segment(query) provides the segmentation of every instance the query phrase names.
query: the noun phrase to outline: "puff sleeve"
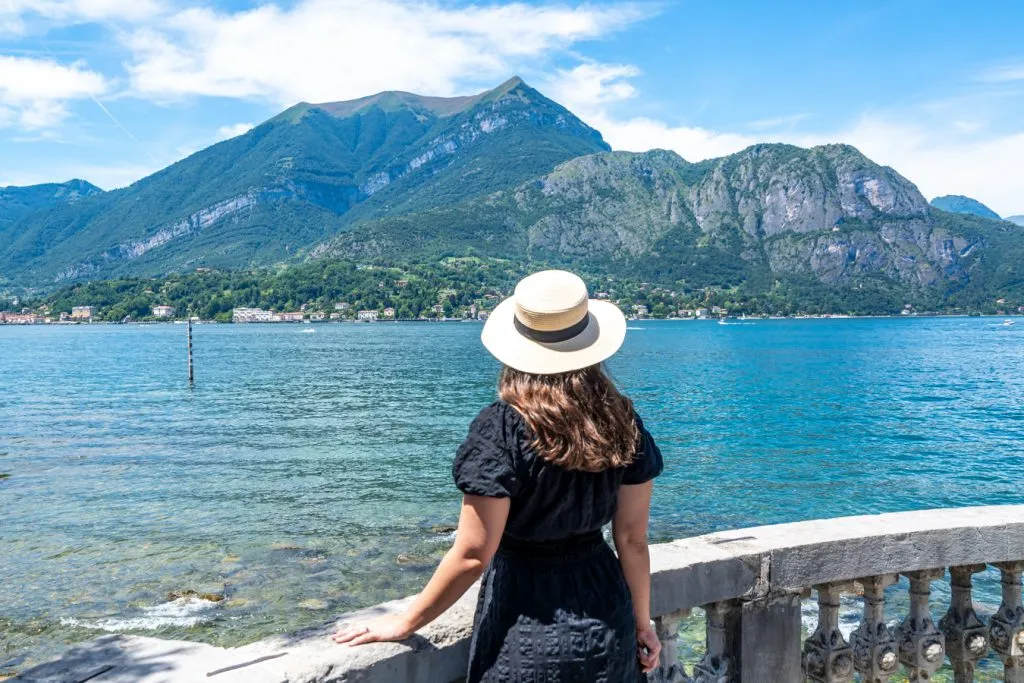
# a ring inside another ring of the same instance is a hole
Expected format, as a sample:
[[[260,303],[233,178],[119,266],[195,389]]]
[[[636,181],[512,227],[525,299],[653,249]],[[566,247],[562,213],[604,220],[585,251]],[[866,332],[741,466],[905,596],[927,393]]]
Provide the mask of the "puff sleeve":
[[[639,415],[635,415],[638,430],[640,434],[640,441],[636,455],[633,461],[627,466],[623,475],[622,484],[629,485],[634,485],[646,483],[661,474],[664,468],[663,458],[661,452],[650,433],[646,429]]]
[[[452,471],[457,488],[466,494],[493,497],[514,497],[519,491],[521,482],[516,470],[513,457],[515,448],[514,431],[508,423],[508,406],[498,402],[483,409],[471,424],[468,435],[457,451],[454,461]]]

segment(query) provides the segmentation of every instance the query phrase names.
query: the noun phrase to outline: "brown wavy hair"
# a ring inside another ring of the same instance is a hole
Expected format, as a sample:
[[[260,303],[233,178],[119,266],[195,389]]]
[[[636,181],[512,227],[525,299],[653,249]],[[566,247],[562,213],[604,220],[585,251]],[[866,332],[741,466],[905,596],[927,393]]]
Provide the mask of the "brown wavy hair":
[[[539,456],[552,463],[568,469],[596,472],[629,464],[635,456],[640,438],[631,400],[620,392],[599,363],[576,371],[547,375],[535,375],[504,366],[499,379],[499,394],[501,399],[516,409],[523,417],[535,435],[533,446]]]

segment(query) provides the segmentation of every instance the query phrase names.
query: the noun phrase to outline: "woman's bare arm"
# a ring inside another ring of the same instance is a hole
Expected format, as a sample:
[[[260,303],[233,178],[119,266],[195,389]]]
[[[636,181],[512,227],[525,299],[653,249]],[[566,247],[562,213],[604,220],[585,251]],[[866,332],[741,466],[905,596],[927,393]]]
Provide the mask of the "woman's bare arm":
[[[647,672],[657,664],[660,645],[650,626],[650,560],[647,535],[650,505],[653,487],[653,481],[642,484],[620,486],[617,509],[613,522],[613,538],[620,562],[632,599],[638,635],[639,657],[644,668]]]
[[[483,573],[496,551],[506,524],[510,507],[510,499],[465,495],[454,545],[445,555],[428,584],[403,614],[385,617],[362,624],[348,626],[333,634],[334,642],[355,645],[372,642],[402,640],[432,621],[456,602]]]

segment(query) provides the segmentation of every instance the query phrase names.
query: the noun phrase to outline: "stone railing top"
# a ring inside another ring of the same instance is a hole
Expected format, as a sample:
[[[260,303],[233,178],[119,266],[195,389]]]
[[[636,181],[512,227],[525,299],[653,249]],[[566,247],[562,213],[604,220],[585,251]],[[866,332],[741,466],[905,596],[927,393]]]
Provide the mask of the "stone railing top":
[[[659,616],[727,599],[744,598],[754,599],[772,594],[797,592],[819,584],[926,569],[1024,559],[1024,505],[931,510],[829,519],[727,531],[652,546],[652,615]],[[323,626],[237,648],[224,649],[202,644],[129,636],[106,636],[69,651],[63,658],[28,671],[15,680],[30,682],[77,681],[148,683],[205,680],[220,683],[388,682],[433,683],[458,680],[464,675],[476,593],[473,589],[441,617],[409,641],[349,648],[333,644],[327,636],[339,622],[400,611],[406,600],[384,604],[344,616]]]
[[[656,615],[737,597],[756,597],[773,593],[794,592],[821,584],[917,570],[1024,559],[1024,505],[965,507],[825,519],[720,532],[652,546],[652,608]]]

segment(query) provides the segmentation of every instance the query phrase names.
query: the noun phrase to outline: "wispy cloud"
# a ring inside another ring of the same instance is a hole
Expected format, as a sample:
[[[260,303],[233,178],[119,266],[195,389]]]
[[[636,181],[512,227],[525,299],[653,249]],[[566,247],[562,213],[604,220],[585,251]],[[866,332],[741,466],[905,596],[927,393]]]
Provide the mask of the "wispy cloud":
[[[222,126],[217,131],[217,135],[218,139],[223,140],[239,136],[247,132],[253,128],[255,124],[251,123],[237,123],[237,124]]]
[[[27,32],[30,20],[40,20],[62,24],[111,20],[119,22],[137,22],[153,18],[167,9],[161,0],[0,0],[0,36],[6,34],[21,35]]]
[[[762,131],[782,129],[791,129],[811,117],[811,113],[798,113],[796,114],[786,115],[755,120],[748,123],[747,127],[754,130]]]
[[[133,90],[141,96],[166,100],[195,95],[242,98],[261,98],[282,104],[355,98],[384,89],[399,89],[447,95],[502,77],[534,60],[542,60],[581,41],[605,36],[647,16],[649,9],[630,3],[573,6],[515,3],[457,7],[431,0],[408,2],[397,0],[301,0],[293,6],[264,5],[251,10],[231,13],[199,7],[182,11],[155,25],[128,32],[126,43],[132,55],[127,68]]]
[[[16,126],[24,130],[33,130],[52,127],[60,123],[68,114],[67,105],[69,101],[94,98],[108,90],[108,80],[98,72],[90,70],[82,63],[64,65],[52,60],[5,56],[0,55],[0,127]]]
[[[981,72],[978,76],[978,80],[985,83],[1005,83],[1017,81],[1024,81],[1024,62],[1015,64],[1007,64],[990,68]]]

